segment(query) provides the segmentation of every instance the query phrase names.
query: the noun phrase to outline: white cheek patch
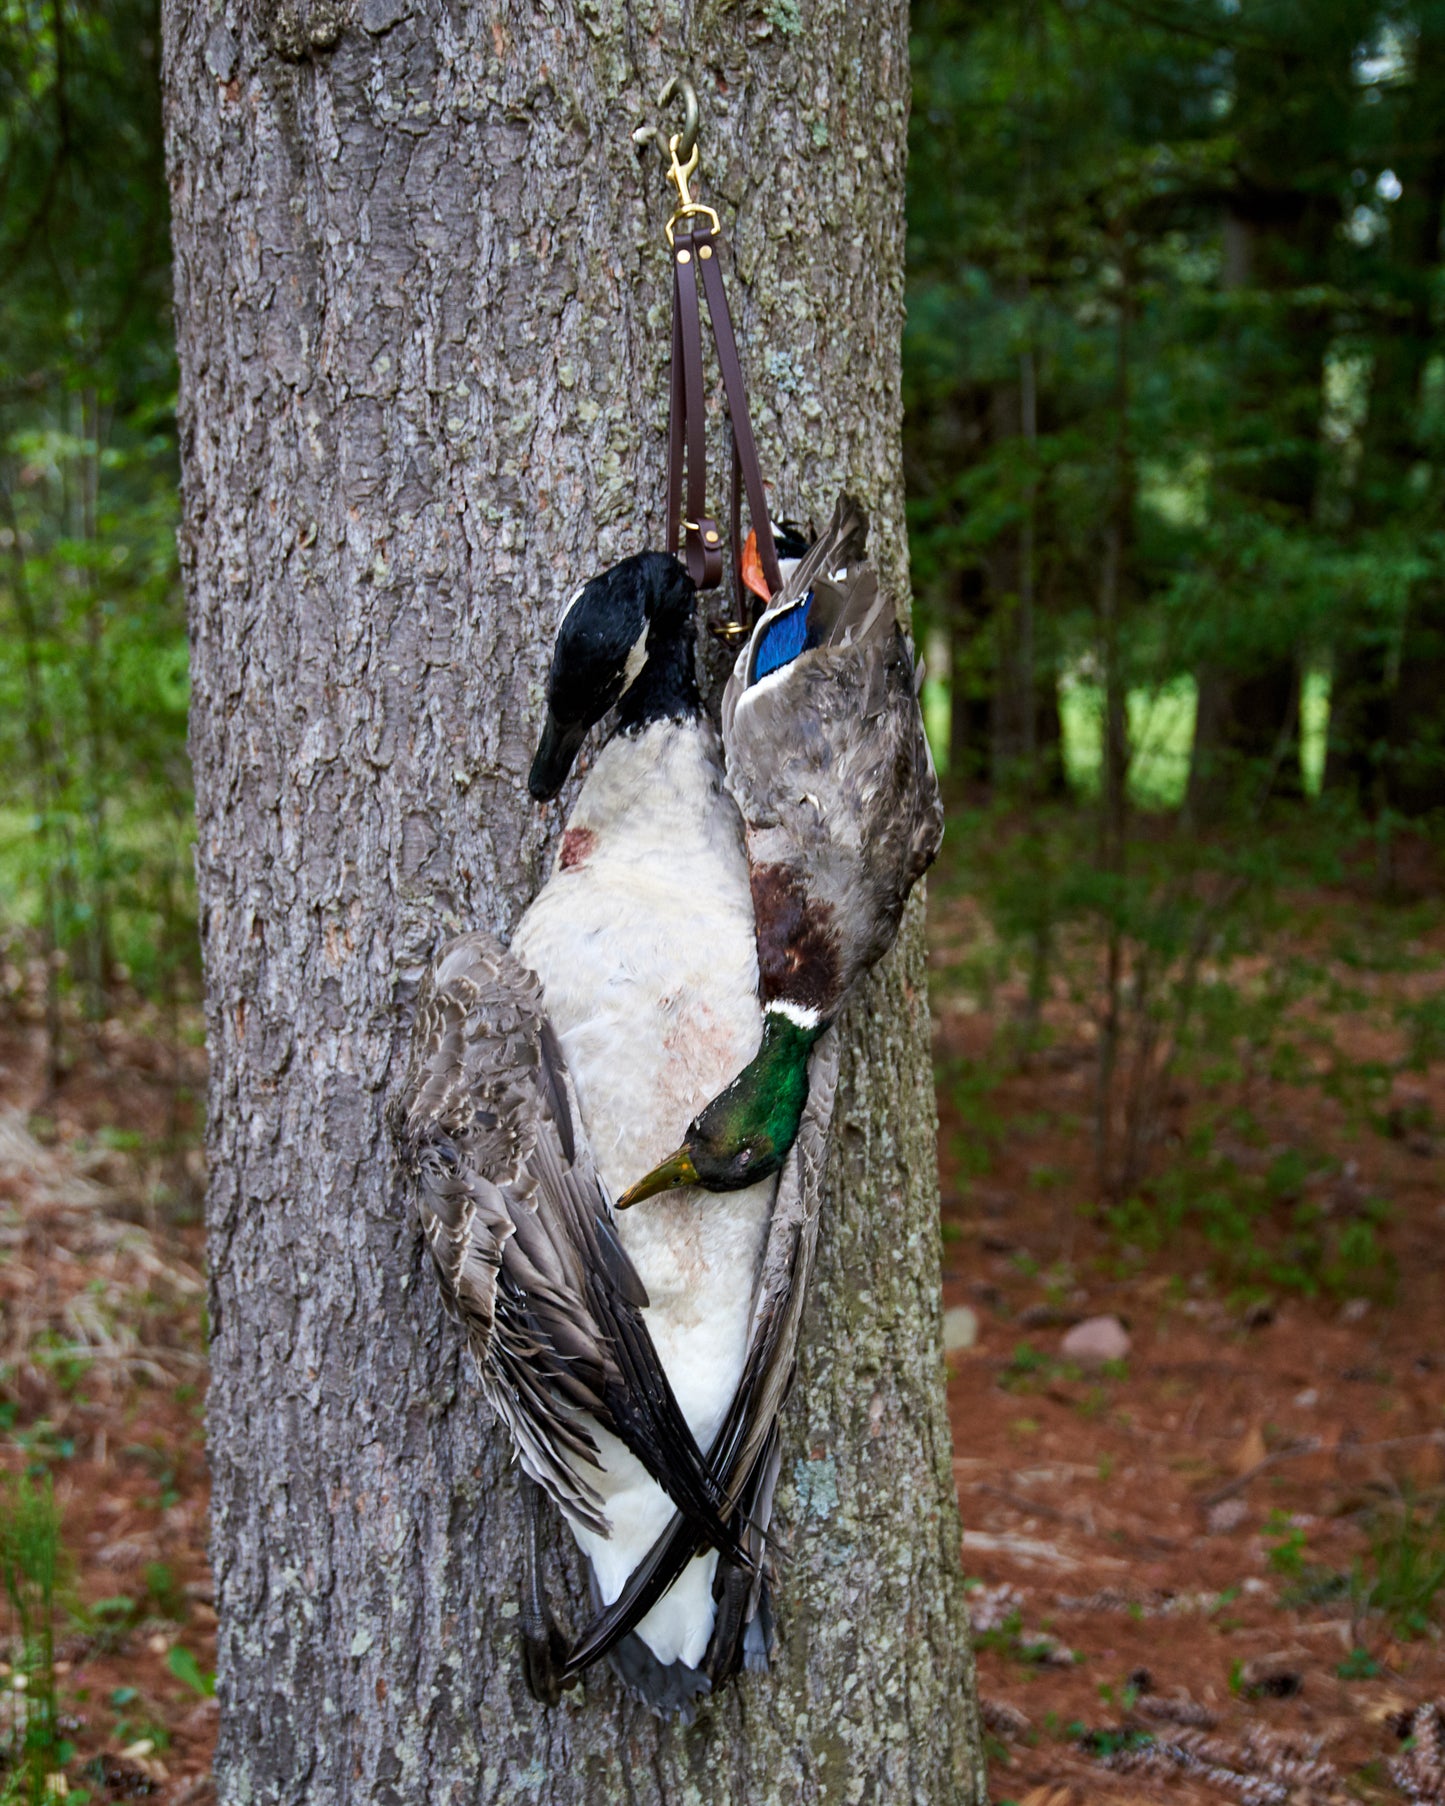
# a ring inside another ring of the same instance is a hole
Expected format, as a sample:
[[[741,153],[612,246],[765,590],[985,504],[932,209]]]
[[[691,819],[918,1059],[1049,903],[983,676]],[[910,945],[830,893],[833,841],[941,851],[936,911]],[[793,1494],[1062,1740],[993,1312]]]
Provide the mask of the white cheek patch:
[[[628,653],[624,669],[623,695],[628,690],[641,674],[647,660],[647,647],[649,627],[646,625]]]

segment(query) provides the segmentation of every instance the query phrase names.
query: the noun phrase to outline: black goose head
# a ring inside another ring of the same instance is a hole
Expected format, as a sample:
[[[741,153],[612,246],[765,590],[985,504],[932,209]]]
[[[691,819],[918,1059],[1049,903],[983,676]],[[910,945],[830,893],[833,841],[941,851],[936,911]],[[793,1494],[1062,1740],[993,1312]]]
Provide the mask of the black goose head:
[[[682,717],[699,712],[700,704],[694,670],[695,586],[682,565],[670,554],[646,552],[627,559],[584,584],[568,604],[558,628],[549,678],[547,719],[530,771],[528,789],[534,800],[547,801],[560,791],[588,731],[616,705],[623,704],[618,725],[624,730],[667,716]]]

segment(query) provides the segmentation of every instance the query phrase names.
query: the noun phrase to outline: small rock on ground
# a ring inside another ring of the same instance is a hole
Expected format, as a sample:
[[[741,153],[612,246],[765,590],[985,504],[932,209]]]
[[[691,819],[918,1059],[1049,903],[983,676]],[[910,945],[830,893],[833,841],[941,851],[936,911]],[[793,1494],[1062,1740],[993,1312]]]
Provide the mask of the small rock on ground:
[[[1109,1362],[1125,1360],[1132,1346],[1130,1336],[1119,1319],[1113,1316],[1098,1316],[1081,1321],[1066,1333],[1060,1344],[1060,1352],[1063,1359],[1087,1366],[1101,1366]]]
[[[976,1314],[969,1306],[953,1306],[945,1311],[943,1319],[943,1344],[946,1354],[968,1349],[974,1346],[978,1337],[978,1319]]]

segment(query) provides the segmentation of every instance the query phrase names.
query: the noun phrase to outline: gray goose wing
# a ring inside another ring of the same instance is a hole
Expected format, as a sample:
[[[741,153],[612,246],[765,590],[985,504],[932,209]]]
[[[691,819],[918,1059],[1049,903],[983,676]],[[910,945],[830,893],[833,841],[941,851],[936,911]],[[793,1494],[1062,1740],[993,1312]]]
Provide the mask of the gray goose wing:
[[[420,995],[409,1070],[392,1114],[393,1135],[436,1269],[444,1306],[464,1331],[486,1395],[506,1424],[523,1465],[559,1507],[600,1535],[609,1534],[601,1499],[585,1470],[602,1468],[588,1418],[618,1435],[698,1531],[742,1556],[723,1520],[730,1509],[676,1402],[641,1314],[648,1296],[617,1235],[581,1124],[573,1082],[544,1008],[540,980],[490,936],[475,932],[453,941],[439,954]]]
[[[819,1040],[810,1063],[810,1090],[799,1132],[782,1171],[761,1267],[749,1347],[740,1383],[708,1458],[733,1504],[745,1498],[773,1448],[779,1417],[794,1380],[802,1319],[815,1263],[826,1154],[838,1076],[839,1048],[835,1032],[830,1031]],[[635,1627],[675,1581],[696,1551],[708,1543],[680,1514],[673,1519],[631,1575],[617,1599],[589,1622],[570,1653],[566,1671],[576,1674],[600,1658]],[[767,1522],[739,1525],[753,1565],[761,1565]],[[767,1512],[771,1509],[771,1486],[765,1487]]]

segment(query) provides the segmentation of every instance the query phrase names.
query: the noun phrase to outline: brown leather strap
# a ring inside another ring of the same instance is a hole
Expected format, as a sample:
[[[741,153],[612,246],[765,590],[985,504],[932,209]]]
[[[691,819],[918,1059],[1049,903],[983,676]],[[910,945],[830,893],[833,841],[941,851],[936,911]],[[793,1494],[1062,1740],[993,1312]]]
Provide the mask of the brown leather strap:
[[[781,587],[781,576],[772,535],[765,490],[752,431],[741,362],[731,320],[718,253],[718,237],[704,220],[693,234],[706,292],[733,432],[735,457],[740,470],[763,572],[774,595]]]
[[[717,588],[722,577],[722,545],[717,523],[706,516],[706,437],[701,324],[697,278],[697,254],[692,232],[679,231],[674,244],[674,327],[670,451],[673,456],[669,475],[670,549],[676,551],[679,529],[684,532],[684,558],[691,577],[699,589]],[[681,483],[675,457],[686,446],[686,514],[683,520],[677,506]]]
[[[682,540],[687,569],[700,590],[718,587],[722,574],[721,537],[715,521],[706,516],[706,459],[702,337],[697,277],[701,267],[733,437],[733,549],[735,569],[741,573],[737,490],[745,486],[762,569],[774,593],[781,581],[749,414],[741,366],[718,257],[719,239],[704,217],[696,226],[678,230],[672,248],[674,276],[667,497],[669,550],[676,553]],[[686,466],[686,511],[683,507],[684,461]]]

